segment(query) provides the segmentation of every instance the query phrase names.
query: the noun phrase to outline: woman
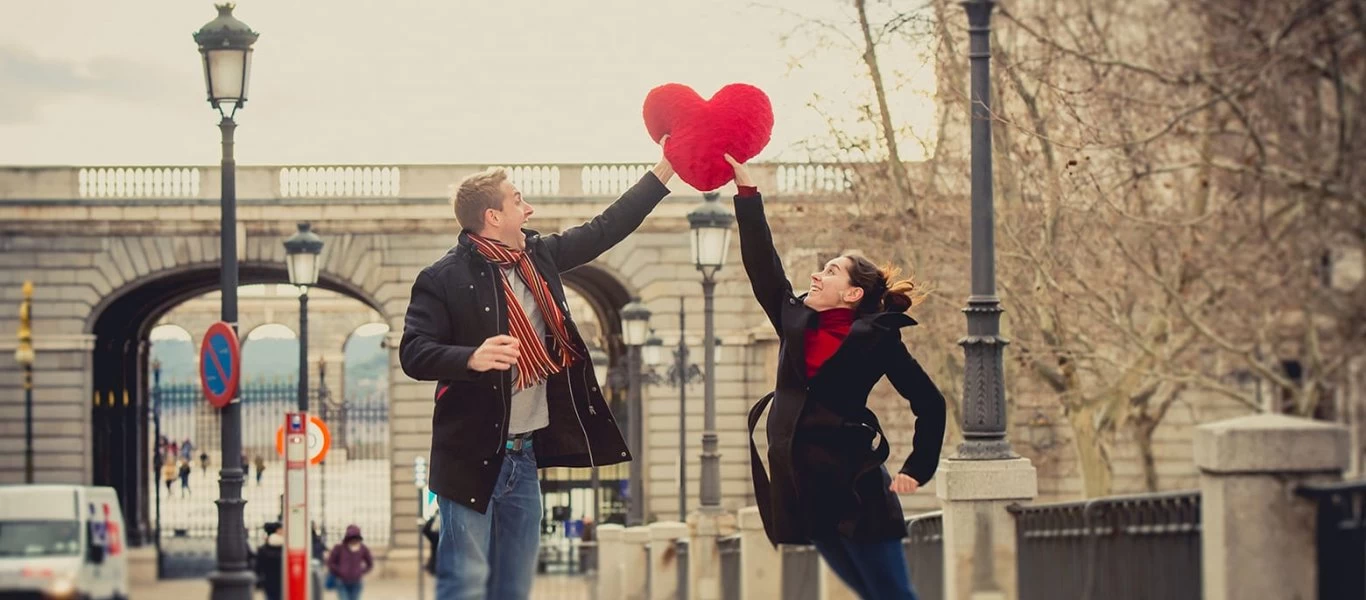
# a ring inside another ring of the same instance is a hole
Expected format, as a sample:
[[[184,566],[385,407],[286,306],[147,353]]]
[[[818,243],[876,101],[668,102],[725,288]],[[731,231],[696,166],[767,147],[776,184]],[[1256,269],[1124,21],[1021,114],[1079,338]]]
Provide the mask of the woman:
[[[773,543],[813,543],[835,573],[863,598],[914,598],[900,539],[907,534],[897,494],[911,494],[930,480],[937,466],[944,436],[945,404],[941,393],[902,343],[900,329],[916,324],[906,313],[914,303],[915,285],[909,280],[893,281],[895,269],[879,269],[864,257],[842,255],[828,262],[821,271],[812,274],[808,292],[796,297],[775,251],[761,198],[745,167],[728,155],[739,190],[735,202],[743,262],[758,301],[781,338],[776,390],[756,404],[749,416],[754,488],[767,535]],[[875,414],[866,407],[869,391],[885,374],[917,416],[912,452],[893,479],[883,465],[890,452]],[[760,415],[772,403],[767,423],[771,485],[752,439]]]

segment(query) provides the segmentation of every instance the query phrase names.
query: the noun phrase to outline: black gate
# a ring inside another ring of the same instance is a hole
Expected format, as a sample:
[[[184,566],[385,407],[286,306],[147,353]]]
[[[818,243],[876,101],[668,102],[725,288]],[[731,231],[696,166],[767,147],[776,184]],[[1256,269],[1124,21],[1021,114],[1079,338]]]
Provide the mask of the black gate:
[[[152,399],[154,433],[152,493],[155,499],[155,539],[158,551],[158,573],[161,578],[204,577],[216,567],[218,474],[221,460],[221,434],[218,411],[207,404],[197,383],[161,383],[154,372]],[[325,460],[310,471],[309,500],[314,529],[324,547],[339,540],[347,525],[358,524],[370,547],[388,545],[390,537],[390,470],[388,402],[382,398],[365,401],[334,403],[326,388],[310,390],[310,406],[330,430],[331,446]],[[290,380],[248,382],[241,388],[242,444],[246,477],[241,494],[246,501],[244,517],[249,543],[253,549],[264,542],[264,524],[281,519],[284,462],[277,452],[276,442],[285,414],[297,408],[297,384]]]

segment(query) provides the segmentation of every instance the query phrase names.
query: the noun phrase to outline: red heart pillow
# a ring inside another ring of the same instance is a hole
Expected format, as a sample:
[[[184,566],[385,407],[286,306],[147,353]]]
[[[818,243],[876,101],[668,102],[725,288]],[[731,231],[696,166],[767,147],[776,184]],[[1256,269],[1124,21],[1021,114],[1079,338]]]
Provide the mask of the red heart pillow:
[[[691,88],[682,84],[670,83],[651,89],[644,102],[643,115],[649,136],[657,142],[665,135],[670,135],[663,152],[681,180],[701,191],[710,191],[720,187],[734,178],[733,169],[722,156],[727,153],[740,162],[746,162],[761,152],[770,140],[774,121],[771,104],[766,94],[754,86],[743,84],[731,84],[722,88],[709,100],[704,100]]]

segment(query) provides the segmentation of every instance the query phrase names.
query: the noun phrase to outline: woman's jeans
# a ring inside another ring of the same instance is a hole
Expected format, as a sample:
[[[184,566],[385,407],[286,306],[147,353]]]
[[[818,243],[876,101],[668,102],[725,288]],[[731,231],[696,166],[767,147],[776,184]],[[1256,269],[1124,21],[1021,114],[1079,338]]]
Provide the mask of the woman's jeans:
[[[348,583],[342,582],[338,582],[337,593],[339,600],[361,600],[362,582]]]
[[[901,540],[897,539],[878,542],[860,543],[837,536],[835,538],[815,541],[816,548],[832,569],[859,597],[865,600],[916,600],[909,578],[909,571]]]

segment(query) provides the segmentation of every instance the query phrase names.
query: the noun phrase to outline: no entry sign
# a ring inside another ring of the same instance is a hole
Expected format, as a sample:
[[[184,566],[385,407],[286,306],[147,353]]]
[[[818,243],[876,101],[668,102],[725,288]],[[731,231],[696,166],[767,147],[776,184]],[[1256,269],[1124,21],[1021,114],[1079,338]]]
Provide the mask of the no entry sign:
[[[201,342],[199,369],[203,393],[211,405],[220,409],[232,402],[236,395],[240,378],[241,366],[239,341],[235,332],[229,324],[220,321],[209,327]]]

